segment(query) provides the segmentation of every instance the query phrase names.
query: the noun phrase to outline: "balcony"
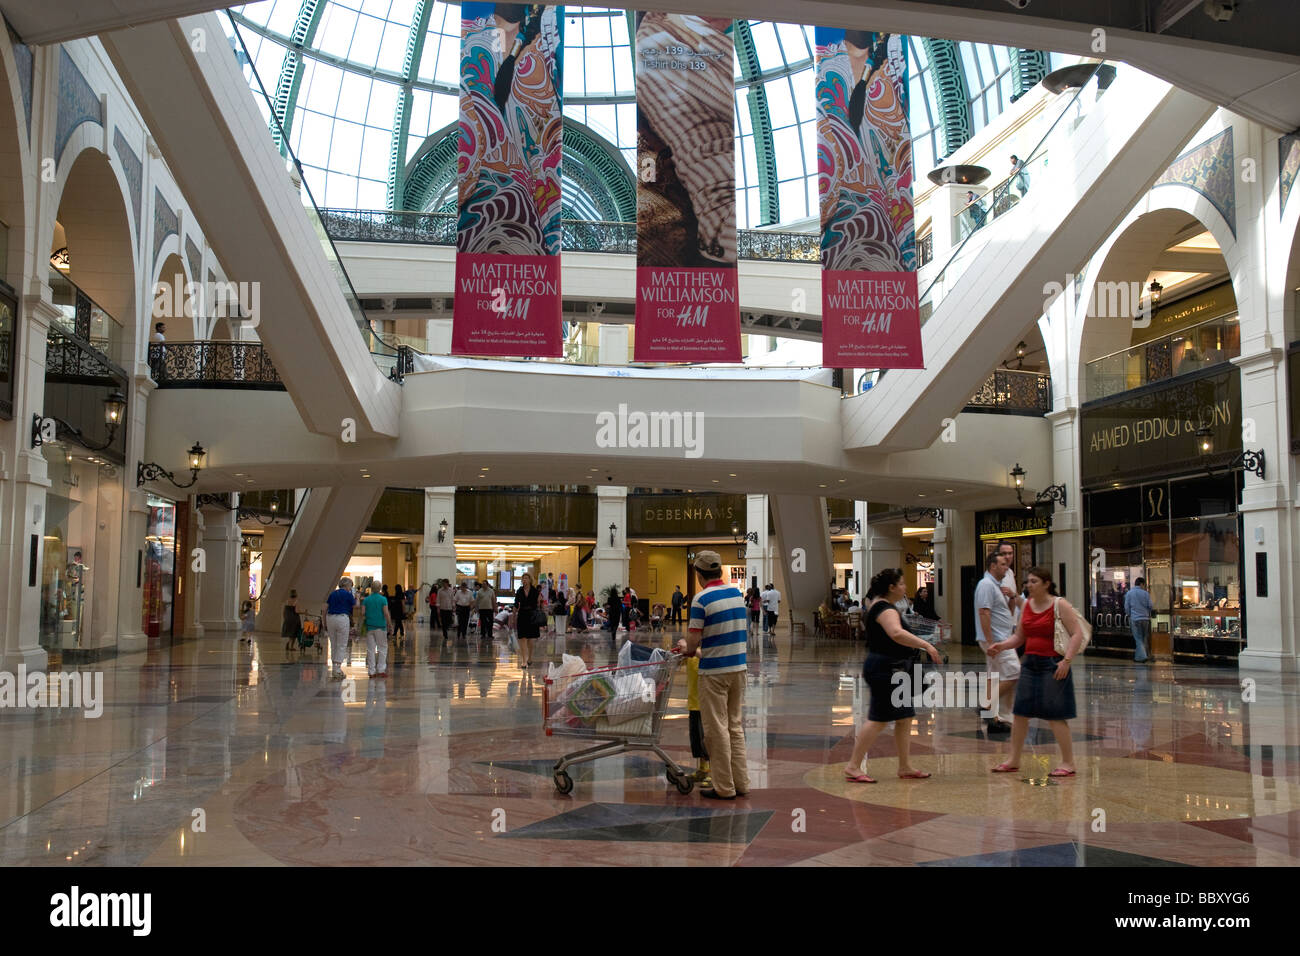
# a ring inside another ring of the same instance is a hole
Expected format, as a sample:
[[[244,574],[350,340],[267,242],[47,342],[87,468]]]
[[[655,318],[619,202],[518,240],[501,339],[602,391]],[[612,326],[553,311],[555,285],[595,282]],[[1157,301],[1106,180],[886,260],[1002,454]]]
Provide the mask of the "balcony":
[[[1049,375],[1037,372],[999,368],[989,377],[965,407],[963,411],[1041,417],[1051,411],[1051,380]]]
[[[1236,314],[1210,320],[1151,341],[1109,354],[1088,363],[1085,368],[1085,401],[1093,401],[1223,363],[1240,355],[1240,324]]]
[[[454,246],[456,241],[456,213],[383,210],[321,209],[320,214],[330,238],[336,241],[370,241]],[[820,262],[820,234],[758,230],[738,230],[738,255],[740,259],[777,261]],[[562,247],[564,251],[635,255],[637,246],[636,223],[577,220],[563,220],[562,225]]]

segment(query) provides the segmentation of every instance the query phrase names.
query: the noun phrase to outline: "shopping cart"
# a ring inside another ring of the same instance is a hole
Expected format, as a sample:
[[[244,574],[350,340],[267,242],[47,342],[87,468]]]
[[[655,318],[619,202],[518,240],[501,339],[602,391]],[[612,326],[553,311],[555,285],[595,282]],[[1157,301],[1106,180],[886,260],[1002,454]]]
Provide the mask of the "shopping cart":
[[[943,664],[948,664],[948,656],[940,646],[949,642],[951,635],[951,625],[944,622],[933,620],[911,612],[902,615],[904,627],[911,633],[940,648]]]
[[[659,659],[622,667],[607,667],[546,679],[542,688],[544,734],[579,737],[604,742],[588,749],[564,755],[554,766],[553,780],[557,791],[563,795],[572,792],[574,784],[567,770],[570,766],[604,757],[636,751],[651,751],[666,764],[666,778],[682,794],[690,793],[694,784],[689,771],[675,763],[659,745],[663,720],[669,701],[673,677],[681,659],[680,655],[670,654]]]
[[[323,643],[322,635],[323,627],[323,620],[319,615],[301,614],[297,639],[299,651],[314,647],[317,658],[321,655]]]

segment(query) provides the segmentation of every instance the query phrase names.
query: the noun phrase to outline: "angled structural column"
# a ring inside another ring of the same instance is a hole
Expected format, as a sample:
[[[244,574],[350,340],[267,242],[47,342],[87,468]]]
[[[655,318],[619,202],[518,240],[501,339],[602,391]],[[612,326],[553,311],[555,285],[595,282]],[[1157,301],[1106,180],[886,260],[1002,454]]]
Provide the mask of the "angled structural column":
[[[782,613],[789,611],[795,621],[803,624],[811,631],[814,612],[829,595],[833,573],[832,547],[827,522],[826,498],[797,495],[776,495],[770,497],[770,501],[777,542],[775,563],[778,576],[784,579]]]
[[[368,525],[383,490],[381,486],[314,487],[299,504],[293,523],[276,558],[263,591],[257,622],[257,630],[278,632],[282,616],[282,607],[291,589],[298,591],[300,611],[318,614],[329,592],[335,588],[360,537]],[[234,562],[231,567],[232,575],[237,574],[241,536],[233,512],[225,512],[233,531]],[[209,540],[215,522],[221,517],[207,511],[205,540]],[[210,586],[213,558],[209,550],[209,575],[204,582],[205,600]],[[205,631],[211,631],[209,621],[204,619]],[[237,614],[238,601],[233,606]]]

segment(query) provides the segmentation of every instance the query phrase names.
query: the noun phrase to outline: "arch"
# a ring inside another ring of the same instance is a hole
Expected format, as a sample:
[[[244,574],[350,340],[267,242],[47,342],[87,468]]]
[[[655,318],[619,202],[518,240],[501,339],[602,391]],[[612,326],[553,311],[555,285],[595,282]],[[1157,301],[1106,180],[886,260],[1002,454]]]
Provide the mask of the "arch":
[[[1280,287],[1270,282],[1270,290],[1276,289],[1281,300],[1270,303],[1271,308],[1280,309],[1283,317],[1283,328],[1287,344],[1300,338],[1300,294],[1293,291],[1300,287],[1300,198],[1288,202],[1283,209],[1277,232],[1284,257],[1279,261],[1275,258],[1271,264],[1270,275],[1280,274],[1285,277]],[[1271,202],[1265,202],[1265,210],[1271,206]],[[1273,200],[1280,203],[1280,194]]]
[[[8,227],[8,250],[5,261],[0,261],[0,276],[17,290],[22,290],[28,248],[27,231],[30,220],[30,205],[34,198],[27,189],[27,183],[35,181],[27,135],[27,115],[21,94],[21,82],[8,30],[0,30],[0,169],[7,171],[0,178],[0,218]]]
[[[109,357],[120,365],[130,366],[140,343],[137,292],[138,261],[127,197],[120,171],[106,154],[93,147],[85,147],[73,154],[70,165],[59,174],[57,212],[51,217],[45,254],[52,252],[55,217],[63,229],[70,259],[68,277],[121,325],[121,345]]]
[[[1087,362],[1127,347],[1131,341],[1131,324],[1100,316],[1089,319],[1087,314],[1099,282],[1143,282],[1170,241],[1192,222],[1208,231],[1219,246],[1241,317],[1242,340],[1247,337],[1249,324],[1265,322],[1266,316],[1253,314],[1249,308],[1248,258],[1223,217],[1205,196],[1179,183],[1148,192],[1107,240],[1092,260],[1087,274],[1079,284],[1078,300],[1069,337],[1069,357],[1073,367],[1066,373],[1080,402],[1086,400],[1085,373]]]
[[[202,322],[202,316],[196,317],[186,314],[187,286],[195,280],[189,275],[186,265],[180,256],[173,251],[163,257],[150,288],[151,302],[150,319],[145,328],[145,338],[151,342],[155,322],[164,322],[166,339],[171,342],[193,341],[198,337],[195,330],[196,321]]]

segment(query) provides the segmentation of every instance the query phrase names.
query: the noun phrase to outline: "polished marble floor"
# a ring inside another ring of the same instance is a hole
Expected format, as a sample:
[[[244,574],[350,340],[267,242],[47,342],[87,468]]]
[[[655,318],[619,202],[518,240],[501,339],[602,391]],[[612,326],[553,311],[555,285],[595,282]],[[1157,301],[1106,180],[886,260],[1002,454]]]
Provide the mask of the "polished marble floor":
[[[285,651],[282,639],[186,641],[80,668],[103,670],[106,702],[98,720],[73,710],[0,711],[0,865],[563,865],[900,865],[1283,866],[1300,864],[1300,679],[1260,673],[1246,695],[1235,669],[1088,659],[1075,675],[1079,718],[1072,722],[1078,777],[1048,780],[1057,755],[1047,728],[1032,730],[1019,774],[991,775],[1005,752],[1005,738],[988,739],[971,708],[922,708],[913,743],[913,763],[934,774],[929,780],[898,780],[893,735],[882,735],[868,761],[877,785],[849,785],[840,773],[866,706],[859,646],[779,635],[752,639],[745,719],[752,792],[725,805],[675,791],[654,755],[630,754],[573,767],[573,794],[561,797],[551,781],[554,760],[585,742],[541,733],[541,670],[521,671],[505,642],[449,644],[418,627],[410,640],[393,648],[387,681],[367,679],[363,653],[354,647],[347,684],[331,683],[323,657]],[[679,671],[663,733],[664,749],[690,767],[684,677]],[[974,648],[952,647],[949,669],[975,670],[983,658]]]

